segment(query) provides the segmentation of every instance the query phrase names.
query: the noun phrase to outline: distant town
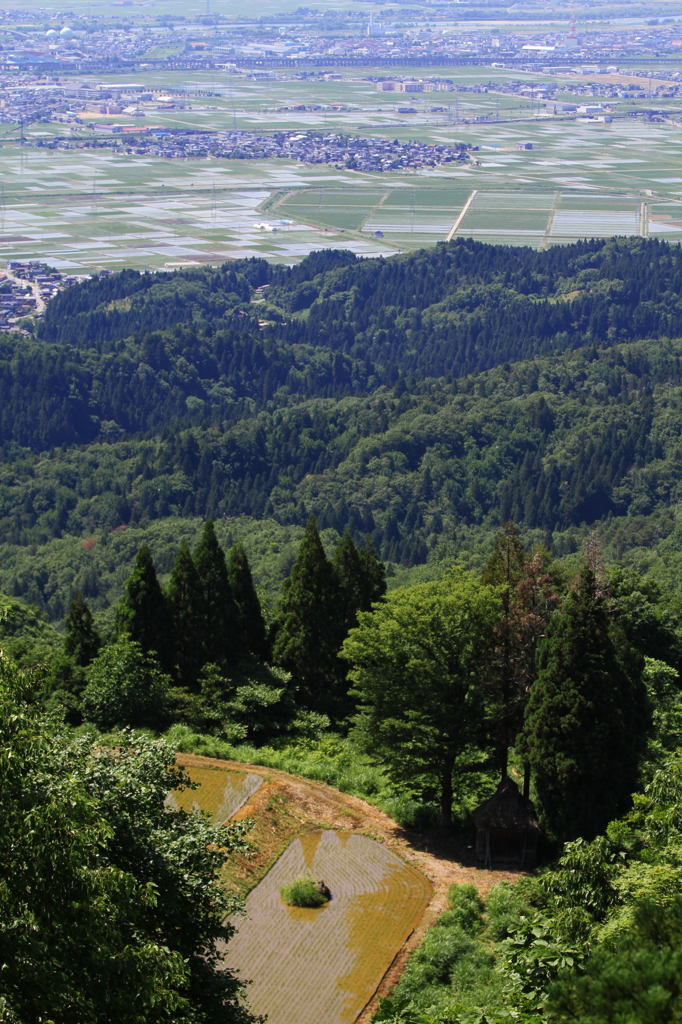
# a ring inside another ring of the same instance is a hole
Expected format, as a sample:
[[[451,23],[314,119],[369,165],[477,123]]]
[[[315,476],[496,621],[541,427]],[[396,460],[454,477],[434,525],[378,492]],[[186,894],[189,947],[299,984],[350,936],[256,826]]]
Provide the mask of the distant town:
[[[146,135],[137,132],[134,141],[123,136],[124,129],[103,125],[103,130],[114,137],[89,139],[75,141],[70,137],[56,137],[48,141],[39,139],[29,143],[39,148],[82,149],[106,148],[136,155],[152,155],[165,158],[204,157],[209,156],[228,159],[253,159],[284,158],[314,164],[328,164],[353,170],[378,171],[413,169],[469,160],[469,149],[478,149],[462,142],[452,145],[430,145],[417,142],[326,134],[318,132],[279,132],[266,136],[245,132],[206,132],[173,130],[151,131]]]
[[[646,22],[585,30],[564,11],[557,16],[566,19],[563,31],[539,31],[520,24],[517,30],[482,29],[466,23],[476,12],[458,4],[456,20],[444,12],[390,11],[376,16],[344,11],[314,11],[307,8],[269,18],[251,19],[240,16],[236,25],[225,16],[208,13],[191,21],[180,15],[131,15],[132,0],[116,0],[110,5],[121,9],[119,18],[73,16],[66,19],[51,9],[6,9],[0,12],[0,69],[15,71],[106,70],[158,67],[178,68],[209,67],[242,69],[311,68],[317,65],[364,66],[495,62],[514,66],[575,68],[588,64],[595,70],[633,58],[679,56],[682,45],[682,25],[675,17],[649,18]],[[530,12],[511,7],[504,12],[506,23],[527,20]]]
[[[43,122],[87,127],[93,134],[113,131],[126,135],[157,131],[169,139],[172,135],[162,125],[153,124],[154,113],[189,110],[209,112],[218,108],[209,104],[212,97],[220,94],[176,87],[154,91],[143,85],[107,83],[100,84],[32,73],[6,73],[0,75],[0,123],[25,127]],[[671,111],[655,110],[656,99],[678,97],[682,88],[682,71],[663,72],[627,71],[628,82],[613,82],[619,68],[611,66],[604,69],[607,80],[580,81],[580,94],[611,102],[603,109],[599,104],[595,111],[586,110],[583,105],[562,100],[574,87],[568,82],[549,79],[546,83],[524,80],[471,85],[462,85],[437,76],[426,78],[368,76],[360,80],[373,82],[379,94],[405,94],[405,103],[396,107],[396,113],[413,114],[418,110],[410,106],[410,97],[419,94],[443,94],[442,100],[434,96],[428,112],[442,114],[449,122],[470,123],[470,119],[457,109],[457,95],[463,93],[496,93],[528,101],[531,111],[564,116],[611,113],[646,115],[646,111],[629,109],[627,101],[647,99],[654,105],[653,112],[667,117]],[[254,148],[267,150],[266,155],[292,155],[297,159],[309,159],[305,154],[293,152],[295,142],[304,142],[295,132],[266,140],[258,135],[232,132],[228,141],[239,140],[240,155],[249,156]],[[277,112],[291,111],[354,110],[352,106],[336,103],[326,108],[319,104],[303,104],[276,108]],[[194,145],[206,146],[206,140],[190,139],[191,131],[182,136],[175,134],[173,143],[162,148],[186,149]],[[122,115],[130,120],[126,123],[99,122],[82,116],[94,114]],[[345,162],[350,156],[335,153],[329,162]],[[292,77],[283,73],[270,72],[271,76],[280,80]],[[55,140],[52,144],[69,147],[69,140]],[[308,72],[300,72],[293,77],[310,79]],[[476,121],[491,119],[492,115],[478,115]],[[590,69],[580,67],[576,70],[591,74]]]

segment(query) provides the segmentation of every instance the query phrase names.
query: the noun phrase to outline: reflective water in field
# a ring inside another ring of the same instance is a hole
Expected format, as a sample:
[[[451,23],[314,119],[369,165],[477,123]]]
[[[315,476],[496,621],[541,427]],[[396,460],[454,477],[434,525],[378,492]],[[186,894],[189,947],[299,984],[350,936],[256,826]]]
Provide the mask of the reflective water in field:
[[[238,970],[244,979],[254,979],[246,994],[254,1011],[268,1015],[268,1024],[352,1024],[371,997],[395,955],[420,919],[431,893],[430,883],[417,871],[379,843],[361,835],[327,830],[314,832],[293,841],[268,874],[246,899],[246,918],[234,918],[238,931],[227,947],[226,964]],[[280,887],[305,874],[324,881],[332,892],[332,901],[318,909],[291,908],[281,900]]]
[[[209,813],[214,824],[221,824],[234,815],[261,786],[263,779],[258,774],[205,767],[193,766],[188,770],[192,781],[200,785],[199,790],[186,790],[170,793],[165,803],[174,809],[201,810]]]

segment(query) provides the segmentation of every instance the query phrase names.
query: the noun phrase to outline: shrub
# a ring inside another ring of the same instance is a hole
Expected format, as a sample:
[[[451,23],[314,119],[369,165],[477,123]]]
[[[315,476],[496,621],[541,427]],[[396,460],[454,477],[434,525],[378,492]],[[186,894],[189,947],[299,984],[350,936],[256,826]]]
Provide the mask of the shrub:
[[[114,643],[104,648],[86,669],[87,685],[83,693],[82,704],[84,718],[102,730],[128,726],[135,728],[159,728],[167,724],[170,710],[170,691],[171,679],[161,671],[159,664],[152,656],[145,653],[140,645],[124,635]]]
[[[532,913],[532,909],[527,901],[523,898],[523,894],[517,885],[502,881],[491,890],[486,899],[487,923],[488,932],[493,941],[497,942],[507,938],[519,925],[522,917],[527,916]]]
[[[329,898],[321,889],[318,883],[309,877],[301,877],[281,888],[280,893],[285,903],[291,906],[311,908],[319,907],[328,902]]]
[[[465,931],[479,931],[483,926],[482,914],[484,909],[484,905],[475,886],[471,884],[452,884],[448,892],[448,902],[450,909],[442,915],[440,921],[448,926],[457,925]]]

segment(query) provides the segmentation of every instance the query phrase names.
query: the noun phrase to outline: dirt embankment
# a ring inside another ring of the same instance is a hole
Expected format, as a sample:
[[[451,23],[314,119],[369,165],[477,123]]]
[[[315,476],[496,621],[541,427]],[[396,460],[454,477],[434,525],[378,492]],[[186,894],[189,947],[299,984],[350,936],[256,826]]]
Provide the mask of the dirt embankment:
[[[255,825],[250,837],[254,849],[250,857],[233,856],[225,873],[225,882],[244,894],[257,884],[294,838],[315,828],[339,829],[358,832],[382,843],[417,868],[431,883],[433,892],[421,922],[396,956],[379,984],[373,997],[354,1024],[368,1024],[378,1007],[378,999],[388,994],[398,981],[408,959],[428,928],[447,907],[447,891],[452,884],[473,883],[483,896],[501,880],[517,880],[519,872],[480,870],[466,863],[470,856],[454,837],[443,830],[434,829],[417,833],[401,827],[386,814],[361,799],[344,794],[323,783],[301,778],[279,770],[236,762],[216,760],[189,754],[178,754],[178,762],[186,766],[226,768],[241,772],[248,771],[261,776],[264,783],[234,816],[235,820],[254,819]]]

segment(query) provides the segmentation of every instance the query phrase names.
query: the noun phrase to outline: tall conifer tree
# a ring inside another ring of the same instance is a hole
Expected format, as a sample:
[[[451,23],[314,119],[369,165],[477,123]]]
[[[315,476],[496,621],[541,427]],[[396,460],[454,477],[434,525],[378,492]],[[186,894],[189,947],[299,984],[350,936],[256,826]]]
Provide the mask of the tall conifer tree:
[[[206,660],[203,635],[205,611],[202,584],[187,543],[183,542],[178,550],[170,580],[167,593],[173,624],[175,662],[178,682],[190,689],[195,689],[201,668]]]
[[[242,544],[238,542],[230,550],[227,562],[227,572],[230,585],[239,613],[239,633],[250,653],[263,660],[267,660],[267,632],[259,599],[254,584],[246,552]]]
[[[348,634],[349,630],[357,625],[357,612],[364,609],[366,598],[366,584],[364,568],[350,531],[347,527],[335,551],[332,563],[336,573],[340,589],[340,601],[341,621],[344,637]]]
[[[540,672],[531,689],[524,732],[519,745],[532,767],[545,821],[557,838],[564,841],[582,837],[589,840],[602,831],[609,821],[624,813],[637,783],[638,764],[650,720],[638,657],[619,636],[616,644],[609,625],[604,598],[599,595],[594,571],[585,565],[563,605],[550,622],[547,637],[539,650]]]
[[[384,597],[387,591],[386,574],[385,566],[378,556],[369,534],[358,552],[363,574],[363,598],[359,610],[370,611],[372,604]]]
[[[97,655],[101,646],[102,642],[94,623],[92,614],[80,591],[76,591],[72,600],[66,620],[66,634],[64,644],[65,652],[78,667],[86,667]]]
[[[507,776],[508,750],[513,743],[518,729],[517,715],[518,693],[515,676],[516,652],[514,648],[515,618],[513,607],[516,587],[523,577],[526,564],[526,553],[514,522],[506,522],[496,537],[492,555],[484,569],[481,578],[483,583],[500,587],[502,602],[502,615],[496,630],[496,656],[494,662],[495,689],[494,712],[494,735],[493,739],[502,780]]]
[[[294,683],[300,688],[300,697],[309,709],[329,714],[333,719],[345,713],[343,697],[338,690],[338,674],[337,653],[343,638],[343,625],[340,614],[340,589],[333,566],[327,558],[318,532],[315,517],[311,515],[308,521],[297,560],[284,584],[280,609],[280,624],[274,647],[274,661],[292,673]]]
[[[172,627],[168,606],[160,586],[149,547],[144,542],[139,549],[133,570],[125,585],[125,592],[116,609],[116,635],[126,634],[140,645],[145,653],[155,652],[164,671],[172,671],[173,659]]]
[[[202,587],[204,604],[203,638],[206,662],[223,666],[228,662],[233,662],[245,648],[238,633],[239,612],[230,587],[224,553],[217,539],[213,522],[209,520],[205,524],[201,539],[194,553],[194,561]]]

